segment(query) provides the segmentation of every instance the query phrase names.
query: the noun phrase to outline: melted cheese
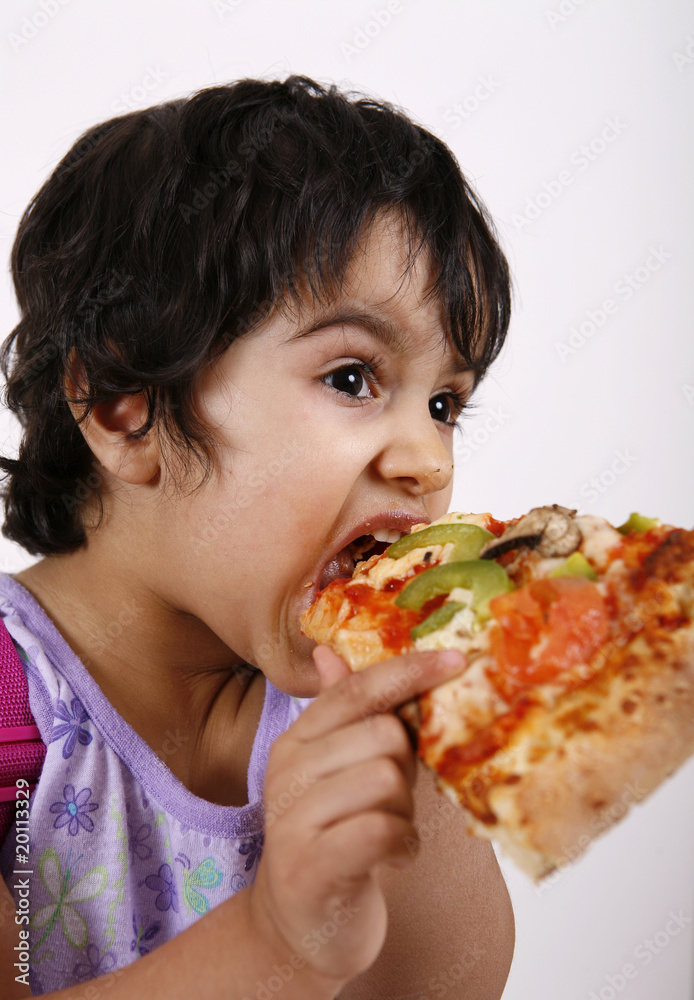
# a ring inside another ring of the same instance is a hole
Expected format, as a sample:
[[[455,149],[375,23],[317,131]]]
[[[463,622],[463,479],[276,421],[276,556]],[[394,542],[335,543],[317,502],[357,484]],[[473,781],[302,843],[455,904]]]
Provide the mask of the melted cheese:
[[[378,590],[382,590],[391,580],[396,579],[402,580],[415,575],[415,570],[420,568],[426,553],[430,553],[429,565],[433,566],[441,562],[446,562],[454,548],[454,543],[442,544],[416,548],[397,559],[393,559],[386,556],[374,556],[363,565],[353,579],[352,583],[362,583]]]
[[[581,515],[576,517],[575,522],[581,532],[583,539],[580,550],[587,559],[597,568],[603,570],[608,564],[610,551],[623,541],[624,536],[602,518],[592,515]]]
[[[441,753],[448,747],[468,742],[482,728],[509,708],[487,677],[486,668],[490,662],[489,656],[478,656],[463,674],[432,690],[429,694],[431,716],[426,738],[436,740],[436,752]]]

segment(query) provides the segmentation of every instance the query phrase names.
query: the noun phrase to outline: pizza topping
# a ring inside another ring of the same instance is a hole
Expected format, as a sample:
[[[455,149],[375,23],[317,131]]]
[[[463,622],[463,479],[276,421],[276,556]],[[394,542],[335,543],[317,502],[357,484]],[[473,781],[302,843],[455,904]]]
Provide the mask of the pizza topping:
[[[645,532],[660,524],[659,519],[646,517],[636,512],[632,512],[627,521],[616,529],[622,534],[627,535],[636,532]]]
[[[452,524],[435,524],[421,530],[402,537],[386,550],[387,557],[394,559],[400,558],[414,549],[437,544],[454,543],[450,554],[449,561],[462,561],[476,559],[485,542],[494,537],[489,531],[477,525],[465,523],[454,523]]]
[[[513,584],[505,570],[497,563],[478,560],[470,560],[443,564],[424,571],[414,578],[397,597],[395,603],[402,608],[419,610],[430,600],[440,594],[449,594],[456,586],[471,590],[473,595],[472,607],[480,618],[488,617],[489,599],[513,589]]]
[[[466,607],[466,603],[449,600],[431,614],[422,622],[410,630],[411,639],[416,640],[437,631],[450,622],[453,617],[461,610]]]
[[[571,555],[560,565],[546,574],[550,577],[581,576],[591,580],[597,580],[597,575],[590,563],[581,552],[576,551]]]
[[[576,517],[576,523],[580,530],[583,538],[580,550],[594,568],[600,571],[605,569],[626,540],[613,526],[603,519],[594,515],[584,514]]]
[[[556,682],[574,666],[587,663],[609,636],[609,612],[606,602],[597,586],[589,580],[577,576],[534,581],[510,593],[494,598],[490,603],[490,612],[497,621],[490,631],[490,648],[497,662],[490,669],[490,677],[504,696],[508,698],[532,685]]]
[[[431,545],[425,552],[420,548],[412,550],[398,559],[391,559],[385,554],[370,557],[368,561],[358,564],[352,583],[356,584],[364,584],[378,590],[389,588],[392,590],[393,585],[398,585],[408,577],[413,577],[421,571],[442,561],[445,557],[447,550],[453,547],[449,545]]]
[[[581,532],[574,519],[576,511],[554,504],[555,505],[535,508],[517,522],[506,529],[499,539],[490,541],[480,551],[480,559],[494,559],[506,552],[519,547],[529,547],[535,549],[543,557],[568,556],[580,546],[582,538]]]

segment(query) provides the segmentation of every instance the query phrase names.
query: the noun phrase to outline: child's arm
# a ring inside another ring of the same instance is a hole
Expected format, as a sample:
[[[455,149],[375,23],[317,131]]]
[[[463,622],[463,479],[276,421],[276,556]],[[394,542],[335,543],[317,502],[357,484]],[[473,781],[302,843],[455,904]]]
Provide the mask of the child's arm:
[[[388,710],[460,671],[463,658],[454,653],[454,666],[444,664],[450,654],[423,653],[399,658],[347,677],[328,687],[272,747],[266,781],[266,799],[287,804],[267,827],[263,858],[253,885],[224,902],[179,935],[120,971],[94,981],[102,989],[108,984],[108,1000],[189,1000],[240,1000],[256,996],[260,985],[280,975],[283,1000],[328,1000],[335,997],[344,983],[368,967],[381,949],[386,933],[386,905],[374,871],[381,862],[408,864],[412,857],[406,845],[417,841],[412,816],[412,789],[417,769],[403,726]],[[18,928],[9,920],[0,929],[0,995],[13,996],[15,970],[8,967],[7,956],[18,941]],[[46,995],[47,999],[94,997],[94,987],[90,983]]]
[[[256,917],[250,891],[246,889],[221,904],[185,931],[127,967],[90,981],[45,995],[46,1000],[186,1000],[239,1000],[256,997],[259,979],[262,983],[272,976],[274,965],[282,967],[291,960],[291,952],[274,934],[274,930]],[[307,965],[295,972],[283,990],[284,1000],[332,1000],[338,993],[342,981],[326,979]],[[15,981],[13,949],[18,942],[18,929],[11,918],[0,929],[0,996],[5,1000],[17,1000],[31,996],[31,990]],[[15,907],[5,884],[0,879],[3,912],[11,907],[13,918]]]

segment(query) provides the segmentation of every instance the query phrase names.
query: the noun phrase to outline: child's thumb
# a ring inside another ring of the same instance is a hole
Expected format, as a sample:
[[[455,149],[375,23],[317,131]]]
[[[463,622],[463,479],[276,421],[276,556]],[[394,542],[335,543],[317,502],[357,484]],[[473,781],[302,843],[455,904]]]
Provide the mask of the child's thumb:
[[[327,645],[316,646],[313,652],[313,658],[321,684],[321,691],[332,686],[350,673],[349,665]]]

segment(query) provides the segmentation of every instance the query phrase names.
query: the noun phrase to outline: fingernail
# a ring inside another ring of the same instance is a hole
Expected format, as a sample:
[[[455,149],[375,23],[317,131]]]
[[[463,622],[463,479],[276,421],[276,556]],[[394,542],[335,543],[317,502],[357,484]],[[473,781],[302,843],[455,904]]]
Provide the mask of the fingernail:
[[[438,659],[438,663],[439,667],[447,672],[462,669],[465,661],[462,652],[455,650],[447,650],[440,653]]]

